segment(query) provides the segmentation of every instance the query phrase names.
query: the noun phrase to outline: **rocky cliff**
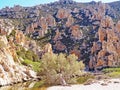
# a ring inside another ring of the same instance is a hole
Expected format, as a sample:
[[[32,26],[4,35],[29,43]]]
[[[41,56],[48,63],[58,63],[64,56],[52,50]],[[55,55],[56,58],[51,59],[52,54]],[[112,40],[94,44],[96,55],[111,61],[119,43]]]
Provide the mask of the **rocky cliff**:
[[[38,61],[43,54],[48,52],[52,54],[52,49],[51,44],[47,44],[43,50],[37,44],[35,41],[30,39],[24,35],[22,31],[16,30],[15,31],[14,25],[13,25],[11,20],[9,19],[0,19],[0,28],[1,32],[0,33],[0,86],[11,84],[22,82],[33,79],[37,78],[37,73],[31,65],[32,64],[27,65],[23,64],[24,61],[30,59],[29,61],[33,62],[33,63]]]
[[[109,66],[111,67],[118,66],[120,65],[119,55],[119,51],[120,47],[119,49],[120,42],[119,42],[120,40],[119,39],[120,35],[119,28],[120,30],[119,25],[119,20],[115,26],[112,20],[111,17],[106,16],[106,17],[101,20],[101,23],[97,33],[96,33],[99,38],[98,37],[98,41],[94,42],[93,41],[93,45],[91,49],[91,56],[89,65],[91,65],[88,67],[93,68],[99,68]]]
[[[28,80],[30,80],[32,78],[36,78],[36,74],[32,69],[25,66],[19,64],[19,62],[15,61],[14,58],[13,53],[16,51],[13,51],[15,50],[11,51],[11,47],[5,35],[1,36],[0,37],[0,85],[6,85],[15,83],[22,82]]]

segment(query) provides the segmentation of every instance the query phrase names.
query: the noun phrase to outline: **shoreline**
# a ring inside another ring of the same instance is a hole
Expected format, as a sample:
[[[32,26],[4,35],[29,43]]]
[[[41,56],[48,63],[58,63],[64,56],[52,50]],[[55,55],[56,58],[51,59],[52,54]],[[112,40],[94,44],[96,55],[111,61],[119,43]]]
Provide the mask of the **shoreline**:
[[[89,85],[79,84],[67,86],[52,86],[47,88],[47,90],[120,90],[120,78],[116,78],[118,79],[108,79],[97,81]]]

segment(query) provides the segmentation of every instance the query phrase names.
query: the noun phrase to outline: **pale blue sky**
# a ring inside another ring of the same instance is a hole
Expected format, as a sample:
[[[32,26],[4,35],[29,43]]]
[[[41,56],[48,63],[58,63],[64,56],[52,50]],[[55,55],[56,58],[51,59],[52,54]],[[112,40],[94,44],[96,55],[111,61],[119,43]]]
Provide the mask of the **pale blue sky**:
[[[0,0],[0,8],[7,7],[5,6],[10,6],[10,7],[15,5],[28,6],[32,6],[41,4],[46,3],[57,1],[59,0]],[[99,1],[106,2],[119,1],[117,0],[95,0],[93,1]],[[82,2],[89,2],[94,0],[75,0],[73,1]]]

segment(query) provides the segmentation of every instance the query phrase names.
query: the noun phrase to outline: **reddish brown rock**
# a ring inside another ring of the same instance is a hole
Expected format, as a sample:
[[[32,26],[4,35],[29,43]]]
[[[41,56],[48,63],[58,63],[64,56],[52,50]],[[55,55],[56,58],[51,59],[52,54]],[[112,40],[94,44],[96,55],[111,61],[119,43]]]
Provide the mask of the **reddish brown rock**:
[[[97,62],[96,67],[99,67],[104,65],[105,61],[101,59],[98,59]]]
[[[80,56],[80,51],[76,49],[73,50],[72,51],[71,49],[70,54],[75,54],[79,59],[81,55]]]
[[[104,28],[113,28],[114,23],[113,22],[112,18],[108,16],[107,16],[102,19],[101,20],[101,26]]]
[[[119,34],[120,32],[120,21],[118,21],[116,25],[116,30]]]
[[[108,66],[113,66],[114,60],[114,56],[113,55],[109,55],[108,58]]]
[[[114,27],[114,24],[111,18],[107,16],[102,19],[101,20],[100,29],[99,27],[98,32],[97,34],[99,38],[98,42],[99,41],[102,45],[101,47],[102,47],[99,51],[97,50],[98,46],[97,47],[96,43],[93,43],[93,48],[92,46],[91,51],[92,57],[90,59],[89,65],[90,69],[91,67],[93,68],[109,66],[119,66],[120,64],[119,65],[120,59],[119,61],[120,49],[120,41],[119,43],[120,39],[120,35],[119,28],[120,26],[119,21]]]
[[[98,58],[97,56],[98,59],[102,57],[104,57],[107,52],[105,50],[101,50],[98,54]]]
[[[53,16],[49,14],[49,15],[46,16],[46,21],[48,25],[49,26],[53,26],[51,27],[56,26],[56,22]]]
[[[70,15],[67,20],[66,25],[68,27],[70,27],[74,22],[74,20],[71,15]]]
[[[66,49],[66,47],[61,41],[57,41],[55,45],[53,46],[57,49],[56,50],[62,51]]]
[[[100,49],[100,46],[96,43],[98,42],[93,42],[93,47],[92,45],[91,52],[92,54],[96,51]]]
[[[59,9],[57,13],[57,18],[63,19],[68,17],[70,14],[70,10],[66,9]]]
[[[81,39],[83,35],[82,31],[80,30],[80,26],[76,25],[72,26],[71,26],[70,30],[71,30],[72,37],[75,39]]]
[[[58,29],[57,31],[56,29],[56,34],[53,40],[56,41],[61,39],[62,37],[61,38],[61,34]]]
[[[100,27],[98,31],[99,41],[102,42],[104,41],[106,37],[106,33],[105,29],[101,28]]]
[[[41,17],[40,21],[40,25],[45,34],[47,33],[48,25],[46,21],[46,18],[45,17]]]
[[[102,16],[105,16],[105,11],[106,5],[100,2],[97,3],[93,6],[95,7],[92,7],[88,6],[88,10],[89,8],[90,10],[93,14],[93,17],[92,15],[91,19],[100,20],[104,17]]]

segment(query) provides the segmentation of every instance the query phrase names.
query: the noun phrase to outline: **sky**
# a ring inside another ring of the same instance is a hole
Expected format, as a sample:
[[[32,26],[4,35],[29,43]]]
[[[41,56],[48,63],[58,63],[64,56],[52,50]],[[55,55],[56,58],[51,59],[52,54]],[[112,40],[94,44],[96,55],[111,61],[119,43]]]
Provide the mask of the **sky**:
[[[6,6],[13,7],[15,5],[28,6],[32,6],[36,5],[43,4],[51,2],[57,1],[59,0],[0,0],[0,9],[6,7]],[[95,1],[109,2],[118,1],[118,0],[93,0]],[[87,2],[94,1],[92,0],[75,0],[73,1],[82,2]]]

